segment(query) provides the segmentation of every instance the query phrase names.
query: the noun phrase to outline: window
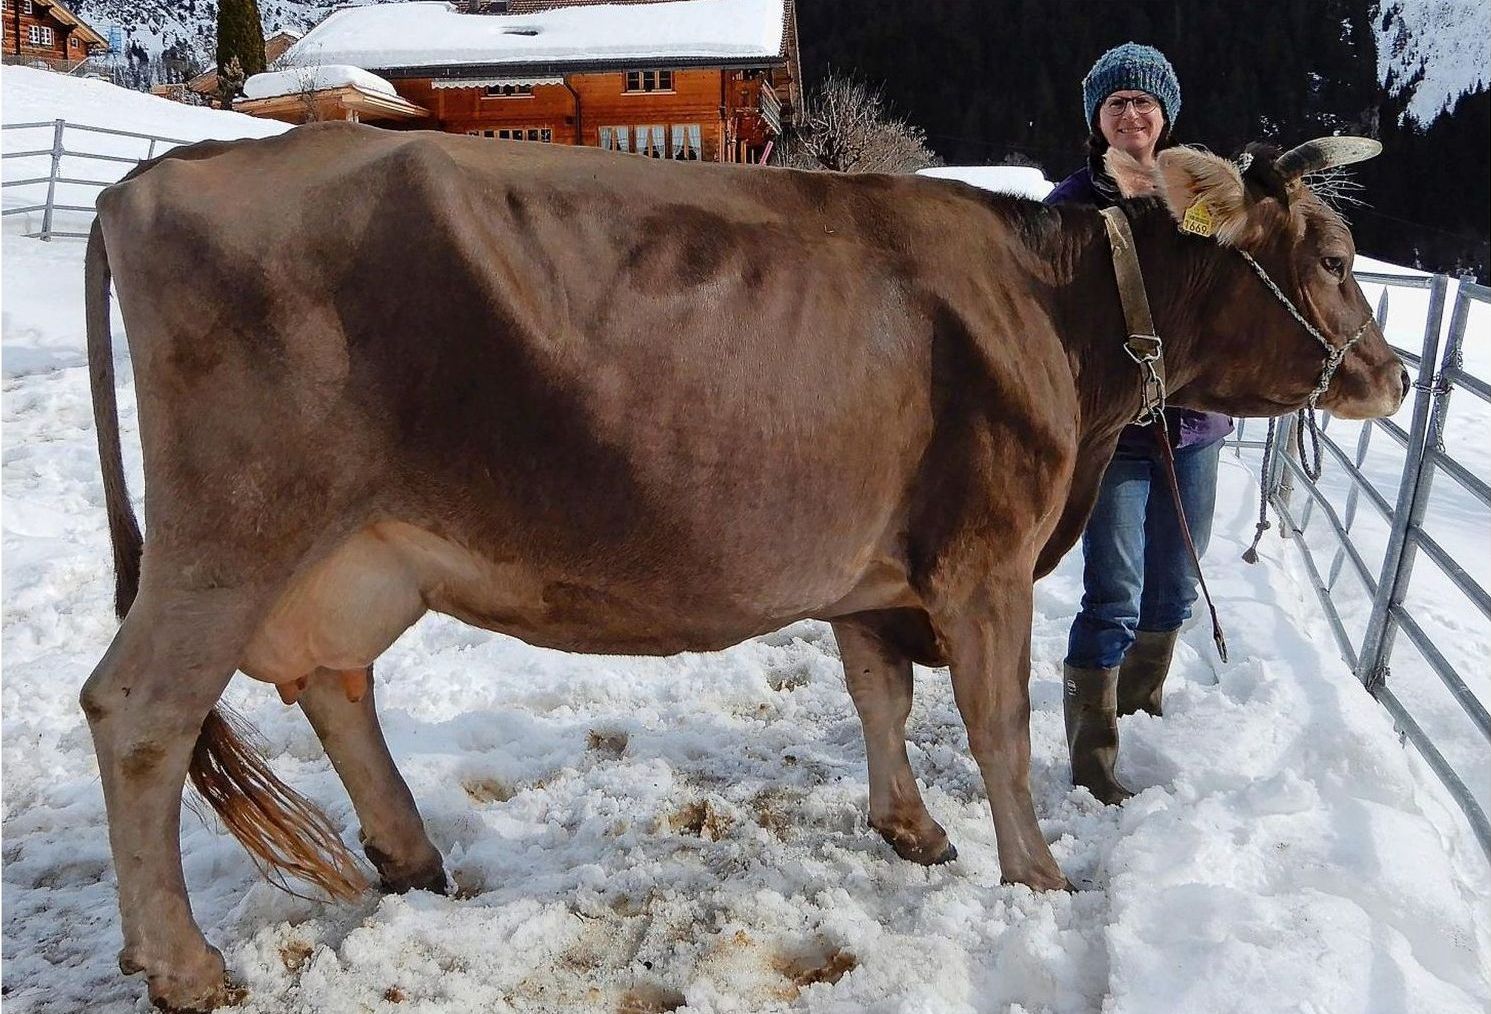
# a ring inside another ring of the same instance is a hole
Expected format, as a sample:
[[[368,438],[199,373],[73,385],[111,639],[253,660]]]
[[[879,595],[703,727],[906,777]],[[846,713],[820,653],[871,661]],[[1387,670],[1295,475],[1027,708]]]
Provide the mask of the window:
[[[497,139],[512,140],[524,140],[548,143],[552,143],[552,128],[503,128],[473,129],[466,130],[468,135]]]
[[[54,36],[52,27],[32,25],[28,27],[28,40],[31,45],[51,46],[54,42]]]
[[[33,6],[33,0],[21,0],[21,13],[27,15],[31,15],[34,13]]]
[[[667,151],[665,141],[665,125],[657,125],[639,125],[635,128],[636,146],[636,152],[655,158],[666,158]]]
[[[637,70],[625,72],[625,92],[634,92],[673,91],[673,70]]]
[[[701,124],[674,124],[671,128],[671,144],[669,148],[669,157],[678,160],[698,160],[702,157],[701,138]]]
[[[485,88],[484,98],[533,97],[533,86],[529,84],[503,84],[489,86]]]
[[[604,126],[599,129],[599,146],[603,149],[627,152],[632,150],[631,145],[631,134],[629,126]]]

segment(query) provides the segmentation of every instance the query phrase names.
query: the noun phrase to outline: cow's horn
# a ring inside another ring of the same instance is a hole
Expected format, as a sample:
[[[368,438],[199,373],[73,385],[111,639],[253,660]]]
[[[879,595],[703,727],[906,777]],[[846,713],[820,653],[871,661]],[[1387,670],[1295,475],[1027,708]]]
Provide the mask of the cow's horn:
[[[1329,136],[1306,142],[1280,156],[1275,163],[1275,168],[1286,181],[1292,181],[1304,175],[1332,167],[1350,164],[1370,159],[1381,152],[1382,146],[1378,141],[1368,138],[1345,136]]]

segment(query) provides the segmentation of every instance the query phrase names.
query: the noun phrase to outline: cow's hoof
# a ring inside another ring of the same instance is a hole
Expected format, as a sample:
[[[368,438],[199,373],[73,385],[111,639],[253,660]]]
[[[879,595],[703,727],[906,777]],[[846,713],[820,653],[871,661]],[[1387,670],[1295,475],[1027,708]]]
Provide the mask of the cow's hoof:
[[[381,891],[390,894],[403,894],[413,890],[424,890],[443,895],[449,894],[449,885],[440,854],[432,848],[422,860],[412,863],[401,863],[369,842],[364,842],[364,852],[379,872]]]
[[[1076,894],[1078,888],[1058,869],[1052,870],[1038,870],[1025,874],[1014,876],[1001,875],[1001,885],[1023,885],[1037,892],[1054,891],[1058,890]]]
[[[900,858],[926,866],[938,865],[957,859],[957,850],[949,841],[944,829],[934,821],[930,830],[922,833],[903,827],[887,825],[874,827]]]
[[[156,1009],[174,1014],[207,1014],[218,1009],[240,1005],[247,999],[248,990],[227,974],[221,952],[210,946],[195,960],[188,963],[177,957],[167,966],[157,971],[150,970],[139,961],[122,953],[119,966],[129,975],[144,970],[147,976],[149,1000]]]
[[[386,894],[402,894],[417,890],[422,890],[441,895],[449,895],[449,882],[443,867],[429,872],[403,877],[390,878],[384,877],[380,879],[380,890]]]

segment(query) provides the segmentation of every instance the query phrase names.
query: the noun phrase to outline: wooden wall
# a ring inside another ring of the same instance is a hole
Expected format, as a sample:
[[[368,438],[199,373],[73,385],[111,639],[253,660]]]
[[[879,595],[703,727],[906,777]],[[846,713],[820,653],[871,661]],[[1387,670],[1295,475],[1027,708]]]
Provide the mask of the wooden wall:
[[[626,92],[623,72],[569,75],[570,85],[537,85],[531,96],[487,97],[481,88],[435,88],[429,79],[403,79],[393,82],[400,96],[433,112],[434,121],[421,125],[459,133],[505,128],[550,129],[553,143],[599,146],[601,127],[626,126],[634,136],[639,125],[698,125],[704,160],[720,160],[725,150],[726,109],[731,101],[733,72],[716,69],[674,69],[672,91]]]
[[[25,13],[22,0],[3,0],[3,52],[7,55],[33,56],[44,60],[77,62],[86,59],[89,51],[83,38],[74,35],[77,27],[51,16],[49,8],[37,3],[32,4],[32,13]],[[30,26],[47,27],[53,31],[53,45],[33,45],[29,40]]]

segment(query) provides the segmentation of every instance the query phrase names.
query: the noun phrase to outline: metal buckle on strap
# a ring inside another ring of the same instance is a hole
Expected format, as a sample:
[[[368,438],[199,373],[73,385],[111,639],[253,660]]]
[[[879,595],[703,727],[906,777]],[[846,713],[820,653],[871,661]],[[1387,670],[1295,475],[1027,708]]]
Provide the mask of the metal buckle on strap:
[[[1125,342],[1124,347],[1126,352],[1135,363],[1142,365],[1151,364],[1160,360],[1163,353],[1163,341],[1157,335],[1147,334],[1131,334]]]
[[[1134,422],[1142,424],[1156,421],[1162,417],[1165,406],[1165,384],[1159,370],[1163,362],[1163,341],[1157,335],[1130,334],[1124,345],[1125,353],[1140,367],[1141,381],[1141,408]]]

